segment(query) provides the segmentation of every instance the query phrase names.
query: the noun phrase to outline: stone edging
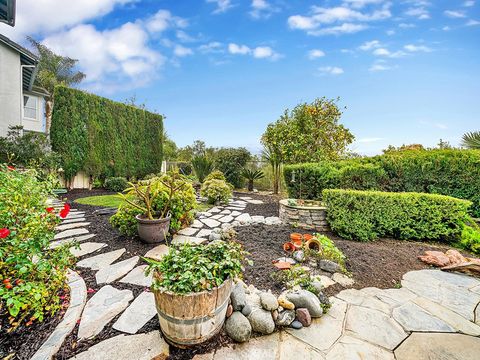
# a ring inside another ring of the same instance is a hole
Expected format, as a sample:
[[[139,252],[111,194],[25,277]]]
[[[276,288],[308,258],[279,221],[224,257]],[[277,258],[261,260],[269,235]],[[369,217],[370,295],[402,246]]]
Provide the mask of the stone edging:
[[[33,356],[30,360],[50,360],[59,350],[67,336],[71,333],[80,317],[86,302],[87,296],[87,291],[85,283],[82,277],[70,269],[67,274],[67,280],[70,290],[70,304],[61,322],[57,326],[53,332]]]

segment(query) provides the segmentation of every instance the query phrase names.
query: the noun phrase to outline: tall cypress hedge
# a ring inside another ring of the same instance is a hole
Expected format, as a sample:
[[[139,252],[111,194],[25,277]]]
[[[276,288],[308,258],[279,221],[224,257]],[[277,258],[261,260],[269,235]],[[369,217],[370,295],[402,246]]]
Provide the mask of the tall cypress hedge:
[[[348,160],[336,162],[325,162],[313,164],[301,164],[285,166],[284,175],[290,197],[309,199],[321,199],[323,189],[338,189],[373,190],[395,192],[419,192],[446,195],[472,201],[471,213],[475,216],[480,217],[480,150],[454,150],[415,150],[398,152],[374,157]]]
[[[61,155],[65,177],[70,180],[77,172],[84,170],[87,174],[100,177],[107,176],[142,177],[150,173],[156,173],[161,170],[163,143],[163,115],[155,114],[150,112],[78,90],[60,86],[55,89],[54,97],[55,101],[51,129],[51,136],[52,148]]]

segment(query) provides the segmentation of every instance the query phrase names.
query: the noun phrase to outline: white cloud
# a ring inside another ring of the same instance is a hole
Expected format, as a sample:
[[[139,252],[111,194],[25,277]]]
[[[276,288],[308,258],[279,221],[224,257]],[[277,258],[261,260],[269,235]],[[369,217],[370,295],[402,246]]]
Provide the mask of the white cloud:
[[[381,1],[367,1],[347,1],[341,6],[327,8],[318,6],[312,6],[311,11],[309,15],[293,15],[288,18],[288,24],[291,29],[305,30],[310,35],[321,35],[353,33],[366,29],[368,26],[363,23],[388,19],[392,16],[389,9],[391,5],[389,2],[384,3]],[[361,8],[367,4],[379,4],[383,3],[383,5],[370,12],[364,12]]]
[[[384,2],[384,0],[343,0],[343,1],[345,5],[349,5],[353,8],[357,8],[355,9],[366,7],[364,6],[375,4],[380,4]]]
[[[230,43],[228,46],[228,49],[229,53],[236,55],[238,54],[241,55],[246,55],[250,53],[251,53],[251,49],[248,46],[244,45],[239,45],[234,43]]]
[[[270,58],[274,56],[275,54],[272,48],[268,47],[258,47],[253,50],[253,56],[256,58]]]
[[[388,36],[391,36],[395,34],[396,32],[395,30],[391,29],[389,30],[387,30],[386,33]]]
[[[466,24],[466,26],[476,26],[480,25],[480,21],[474,20],[473,19],[469,20]]]
[[[90,88],[99,89],[114,88],[121,84],[127,87],[145,85],[155,74],[157,69],[163,65],[165,61],[164,56],[148,47],[148,33],[138,24],[129,22],[115,29],[99,31],[92,25],[78,25],[69,30],[52,35],[42,40],[44,44],[56,52],[79,60],[79,68],[87,74],[85,85]]]
[[[198,50],[203,53],[219,53],[224,52],[223,48],[223,44],[219,42],[210,42],[210,43],[202,45],[198,47]]]
[[[265,0],[252,0],[251,5],[251,11],[249,12],[250,16],[256,19],[263,18],[269,18],[274,12],[278,12],[279,10],[278,8],[273,6],[268,2]]]
[[[325,67],[321,67],[317,70],[319,70],[321,74],[326,75],[340,75],[344,73],[344,71],[342,68],[334,66],[327,66]]]
[[[415,28],[416,26],[415,24],[409,23],[400,23],[398,26],[401,28],[405,29],[410,28]]]
[[[383,57],[395,58],[399,58],[407,55],[406,54],[406,53],[402,51],[391,52],[391,51],[385,48],[378,48],[373,51],[373,55]]]
[[[378,63],[374,63],[369,69],[370,72],[376,72],[387,71],[391,69],[391,67],[385,64]]]
[[[232,0],[206,0],[207,3],[215,3],[217,7],[216,8],[213,12],[215,14],[219,14],[224,13],[230,9],[236,5],[233,5],[231,1]]]
[[[415,7],[407,9],[407,11],[405,11],[405,15],[418,18],[419,20],[423,20],[430,19],[430,14],[428,10],[425,7],[421,6],[419,7]]]
[[[461,11],[451,10],[445,10],[444,13],[447,17],[454,18],[465,18],[466,16],[466,14],[465,13]]]
[[[468,1],[464,1],[463,6],[466,7],[473,7],[475,5],[475,1],[473,0],[466,0]]]
[[[23,40],[26,35],[33,34],[40,34],[45,35],[65,28],[74,26],[93,19],[101,17],[111,12],[115,7],[138,1],[139,0],[78,0],[74,1],[54,0],[23,0],[17,2],[17,7],[16,26],[12,28],[4,24],[0,24],[0,32],[18,41]]]
[[[366,42],[360,46],[359,47],[360,50],[364,51],[368,51],[373,49],[378,48],[381,46],[380,42],[377,40],[374,40]]]
[[[312,60],[323,57],[325,56],[325,52],[324,52],[321,50],[317,49],[313,49],[308,52],[308,57],[311,61]]]
[[[422,45],[417,45],[409,44],[404,46],[404,49],[410,52],[431,52],[432,50],[432,49],[426,46]]]
[[[184,19],[179,17],[173,16],[170,11],[166,10],[160,10],[145,21],[145,25],[149,32],[154,33],[160,33],[170,28],[184,28],[188,26],[188,22]]]
[[[176,45],[174,49],[174,55],[178,57],[183,57],[191,55],[193,55],[193,50],[189,48],[185,47],[181,45]]]

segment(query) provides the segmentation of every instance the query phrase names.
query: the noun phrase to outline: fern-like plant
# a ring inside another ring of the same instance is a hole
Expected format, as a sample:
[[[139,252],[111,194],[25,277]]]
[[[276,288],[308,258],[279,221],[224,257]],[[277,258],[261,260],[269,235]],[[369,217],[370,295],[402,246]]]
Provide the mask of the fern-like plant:
[[[461,145],[469,149],[480,149],[480,131],[472,131],[474,132],[469,132],[463,135]]]
[[[253,191],[254,185],[254,181],[260,179],[264,177],[264,175],[263,171],[259,170],[245,168],[242,172],[242,176],[248,180],[248,191]]]
[[[191,162],[193,170],[198,179],[200,183],[203,183],[207,175],[209,175],[213,170],[213,162],[208,159],[205,155],[198,155],[193,158]]]

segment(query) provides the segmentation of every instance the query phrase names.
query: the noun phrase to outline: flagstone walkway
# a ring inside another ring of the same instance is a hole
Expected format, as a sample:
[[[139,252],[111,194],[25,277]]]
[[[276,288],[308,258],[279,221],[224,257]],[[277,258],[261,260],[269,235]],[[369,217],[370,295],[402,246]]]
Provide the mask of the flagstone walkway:
[[[268,336],[256,338],[247,343],[221,348],[212,353],[198,356],[196,360],[245,359],[395,359],[399,360],[446,359],[476,360],[480,351],[480,280],[470,277],[433,270],[422,270],[405,273],[402,282],[402,288],[382,290],[374,288],[366,288],[361,290],[347,289],[331,298],[332,306],[327,315],[313,321],[311,326],[300,330],[288,329]],[[110,326],[126,334],[108,339],[77,355],[74,359],[131,360],[143,359],[148,360],[158,355],[168,355],[169,348],[158,331],[145,334],[135,334],[156,315],[153,293],[143,292],[135,300],[132,291],[115,289],[115,282],[132,284],[147,287],[151,284],[151,278],[144,275],[145,265],[138,265],[138,255],[116,263],[126,250],[119,249],[99,254],[94,254],[108,245],[97,241],[97,235],[88,233],[88,222],[85,213],[73,209],[59,227],[52,247],[74,240],[80,241],[80,249],[70,249],[75,256],[84,257],[76,266],[96,270],[96,282],[103,285],[84,307],[77,336],[79,340],[91,338],[100,333],[117,315],[123,314]],[[171,242],[178,244],[188,242],[197,244],[216,239],[220,228],[261,223],[272,225],[279,224],[280,220],[275,217],[252,216],[244,212],[247,204],[260,202],[247,196],[232,200],[226,207],[216,207],[200,214],[191,227],[182,230]],[[168,250],[167,246],[159,245],[146,253],[145,257],[160,259]],[[62,207],[61,202],[54,201],[56,207]]]

